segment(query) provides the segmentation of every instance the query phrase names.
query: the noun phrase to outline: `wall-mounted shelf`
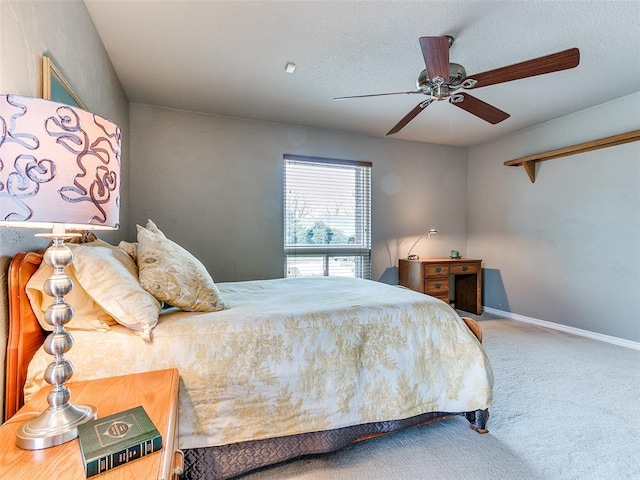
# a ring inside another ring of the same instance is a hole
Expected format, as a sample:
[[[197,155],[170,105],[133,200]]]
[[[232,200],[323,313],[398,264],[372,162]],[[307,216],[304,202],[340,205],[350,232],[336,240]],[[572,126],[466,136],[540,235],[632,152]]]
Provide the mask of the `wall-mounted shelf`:
[[[640,130],[633,131],[604,138],[566,147],[524,157],[503,162],[505,166],[523,166],[532,183],[535,183],[535,172],[537,163],[576,154],[583,153],[594,150],[632,142],[640,140]]]

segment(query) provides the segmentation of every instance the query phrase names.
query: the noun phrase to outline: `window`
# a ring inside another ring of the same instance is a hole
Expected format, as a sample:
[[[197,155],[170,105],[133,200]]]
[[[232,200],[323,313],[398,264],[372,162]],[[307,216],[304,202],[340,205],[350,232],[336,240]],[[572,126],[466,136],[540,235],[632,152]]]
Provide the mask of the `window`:
[[[342,276],[362,278],[370,278],[371,250],[370,222],[371,200],[371,163],[288,155],[284,155],[284,199],[285,211],[284,240],[287,277],[304,276]]]

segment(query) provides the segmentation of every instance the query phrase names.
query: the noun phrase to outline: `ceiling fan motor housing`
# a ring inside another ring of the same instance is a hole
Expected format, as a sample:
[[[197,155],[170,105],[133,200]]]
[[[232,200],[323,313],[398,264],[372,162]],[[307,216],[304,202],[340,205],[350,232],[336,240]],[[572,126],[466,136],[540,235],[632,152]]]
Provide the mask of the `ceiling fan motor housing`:
[[[445,83],[435,81],[429,78],[428,75],[427,69],[424,69],[420,74],[417,81],[417,87],[425,93],[431,94],[438,99],[443,98],[449,94],[458,87],[466,76],[466,71],[462,65],[455,63],[449,63],[449,81]]]

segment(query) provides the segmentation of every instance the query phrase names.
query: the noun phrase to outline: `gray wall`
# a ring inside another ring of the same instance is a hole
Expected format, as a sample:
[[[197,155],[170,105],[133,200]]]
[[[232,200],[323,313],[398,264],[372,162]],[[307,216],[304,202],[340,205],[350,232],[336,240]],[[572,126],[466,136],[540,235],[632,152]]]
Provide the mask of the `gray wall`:
[[[495,142],[469,149],[468,193],[469,197],[469,226],[468,247],[469,255],[483,258],[485,270],[484,305],[524,316],[640,342],[640,142],[602,149],[538,164],[536,181],[533,185],[521,167],[504,167],[504,161],[625,132],[640,129],[640,92],[502,138]]]
[[[120,221],[122,229],[117,232],[100,234],[106,241],[113,241],[129,235],[129,225],[128,136],[128,102],[126,98],[83,2],[78,0],[36,2],[1,0],[0,5],[0,92],[40,97],[42,93],[41,82],[41,57],[44,52],[49,52],[81,98],[90,110],[112,120],[119,125],[123,132],[122,179]],[[18,251],[39,249],[47,244],[34,238],[34,230],[0,228],[0,372],[3,377],[7,331],[7,312],[6,275],[9,260]],[[0,403],[4,397],[4,377],[0,383]]]
[[[132,222],[143,224],[149,217],[169,236],[201,259],[217,281],[283,277],[282,155],[286,153],[373,162],[372,181],[373,202],[372,207],[372,278],[397,284],[397,257],[406,255],[411,245],[428,229],[434,227],[441,232],[438,236],[422,240],[415,248],[415,253],[426,256],[446,256],[452,248],[466,255],[466,149],[368,137],[342,132],[220,117],[135,104],[130,105],[131,144]]]

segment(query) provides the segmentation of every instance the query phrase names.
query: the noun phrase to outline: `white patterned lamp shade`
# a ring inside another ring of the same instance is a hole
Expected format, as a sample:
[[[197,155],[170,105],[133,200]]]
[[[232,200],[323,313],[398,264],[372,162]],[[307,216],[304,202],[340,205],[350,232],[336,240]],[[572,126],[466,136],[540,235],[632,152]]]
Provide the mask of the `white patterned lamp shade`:
[[[61,224],[67,229],[114,229],[119,227],[119,202],[121,131],[116,125],[104,118],[78,108],[38,98],[2,94],[0,98],[0,225],[33,228],[51,228],[56,224]]]

